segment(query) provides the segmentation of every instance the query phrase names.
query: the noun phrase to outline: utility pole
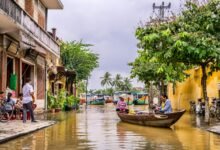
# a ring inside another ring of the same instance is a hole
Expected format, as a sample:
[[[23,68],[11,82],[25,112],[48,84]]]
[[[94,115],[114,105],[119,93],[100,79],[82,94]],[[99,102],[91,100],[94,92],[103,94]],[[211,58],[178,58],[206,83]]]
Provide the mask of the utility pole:
[[[86,83],[86,108],[87,110],[88,100],[87,96],[88,92],[88,78],[87,76]]]
[[[157,8],[159,12],[159,16],[160,20],[163,20],[165,16],[165,11],[166,9],[170,9],[171,7],[171,3],[169,3],[169,4],[165,6],[165,4],[163,1],[162,4],[158,6],[157,7],[155,3],[153,3],[153,10],[154,12]]]

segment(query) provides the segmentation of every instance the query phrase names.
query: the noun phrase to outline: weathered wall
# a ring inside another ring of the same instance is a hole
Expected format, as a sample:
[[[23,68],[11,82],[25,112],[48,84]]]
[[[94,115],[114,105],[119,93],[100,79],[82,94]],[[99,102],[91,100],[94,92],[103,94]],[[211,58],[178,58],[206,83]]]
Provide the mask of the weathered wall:
[[[40,67],[42,66],[37,65],[37,99],[43,100],[44,98],[45,100],[45,68]]]
[[[197,68],[196,70],[194,69],[186,72],[190,74],[190,77],[185,80],[185,81],[181,83],[177,83],[175,90],[175,95],[173,92],[173,85],[171,84],[168,85],[168,95],[172,102],[173,107],[174,109],[183,108],[189,109],[189,104],[190,100],[192,100],[196,101],[203,96],[202,91],[201,80],[202,74],[201,69]],[[213,75],[208,77],[207,84],[207,89],[208,97],[211,98],[215,97],[219,97],[218,92],[218,85],[220,82],[220,72],[215,72],[217,73],[213,73]]]
[[[35,10],[34,5],[34,0],[26,0],[25,3],[25,10],[30,16],[34,18],[34,8]]]
[[[30,16],[44,29],[46,29],[46,20],[44,19],[46,19],[45,15],[46,17],[46,9],[44,5],[38,0],[16,0],[16,1]]]

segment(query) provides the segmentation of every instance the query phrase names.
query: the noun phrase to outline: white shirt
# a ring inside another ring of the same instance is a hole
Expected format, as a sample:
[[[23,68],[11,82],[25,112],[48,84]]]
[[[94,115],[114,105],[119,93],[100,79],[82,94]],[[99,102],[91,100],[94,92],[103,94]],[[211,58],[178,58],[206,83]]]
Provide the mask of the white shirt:
[[[24,104],[28,103],[32,101],[32,98],[31,93],[33,93],[34,92],[33,87],[31,84],[27,83],[26,83],[23,88],[23,101],[22,99],[23,103]]]

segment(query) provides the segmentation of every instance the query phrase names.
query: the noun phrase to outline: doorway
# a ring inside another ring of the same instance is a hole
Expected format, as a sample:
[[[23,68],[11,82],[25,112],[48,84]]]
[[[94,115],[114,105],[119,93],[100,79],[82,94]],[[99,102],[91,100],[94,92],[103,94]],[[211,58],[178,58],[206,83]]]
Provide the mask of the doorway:
[[[10,57],[7,57],[7,72],[6,83],[6,87],[9,87],[10,85],[10,78],[13,73],[14,75],[14,67],[15,69],[14,65],[15,67],[14,59]]]
[[[22,76],[22,87],[23,87],[25,83],[27,78],[31,79],[31,80],[33,84],[32,84],[34,88],[34,65],[33,65],[26,63],[22,62],[22,66],[21,70]]]

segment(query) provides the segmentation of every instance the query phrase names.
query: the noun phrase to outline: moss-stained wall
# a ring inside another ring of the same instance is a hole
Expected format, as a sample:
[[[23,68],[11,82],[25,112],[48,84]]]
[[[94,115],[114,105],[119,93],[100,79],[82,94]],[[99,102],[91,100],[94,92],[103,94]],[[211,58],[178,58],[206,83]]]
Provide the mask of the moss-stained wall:
[[[181,83],[177,83],[175,89],[173,89],[173,85],[171,84],[168,85],[168,95],[172,103],[174,109],[183,108],[187,108],[185,109],[189,110],[189,104],[190,100],[198,101],[197,100],[198,98],[202,98],[202,90],[201,81],[202,73],[200,68],[195,68],[197,69],[193,69],[186,72],[191,75],[190,76],[190,77],[185,80],[185,81]],[[215,97],[219,97],[218,90],[219,90],[218,85],[220,82],[220,72],[216,72],[211,75],[213,76],[209,76],[207,80],[207,89],[208,97],[211,98]],[[172,92],[175,91],[175,93]]]

